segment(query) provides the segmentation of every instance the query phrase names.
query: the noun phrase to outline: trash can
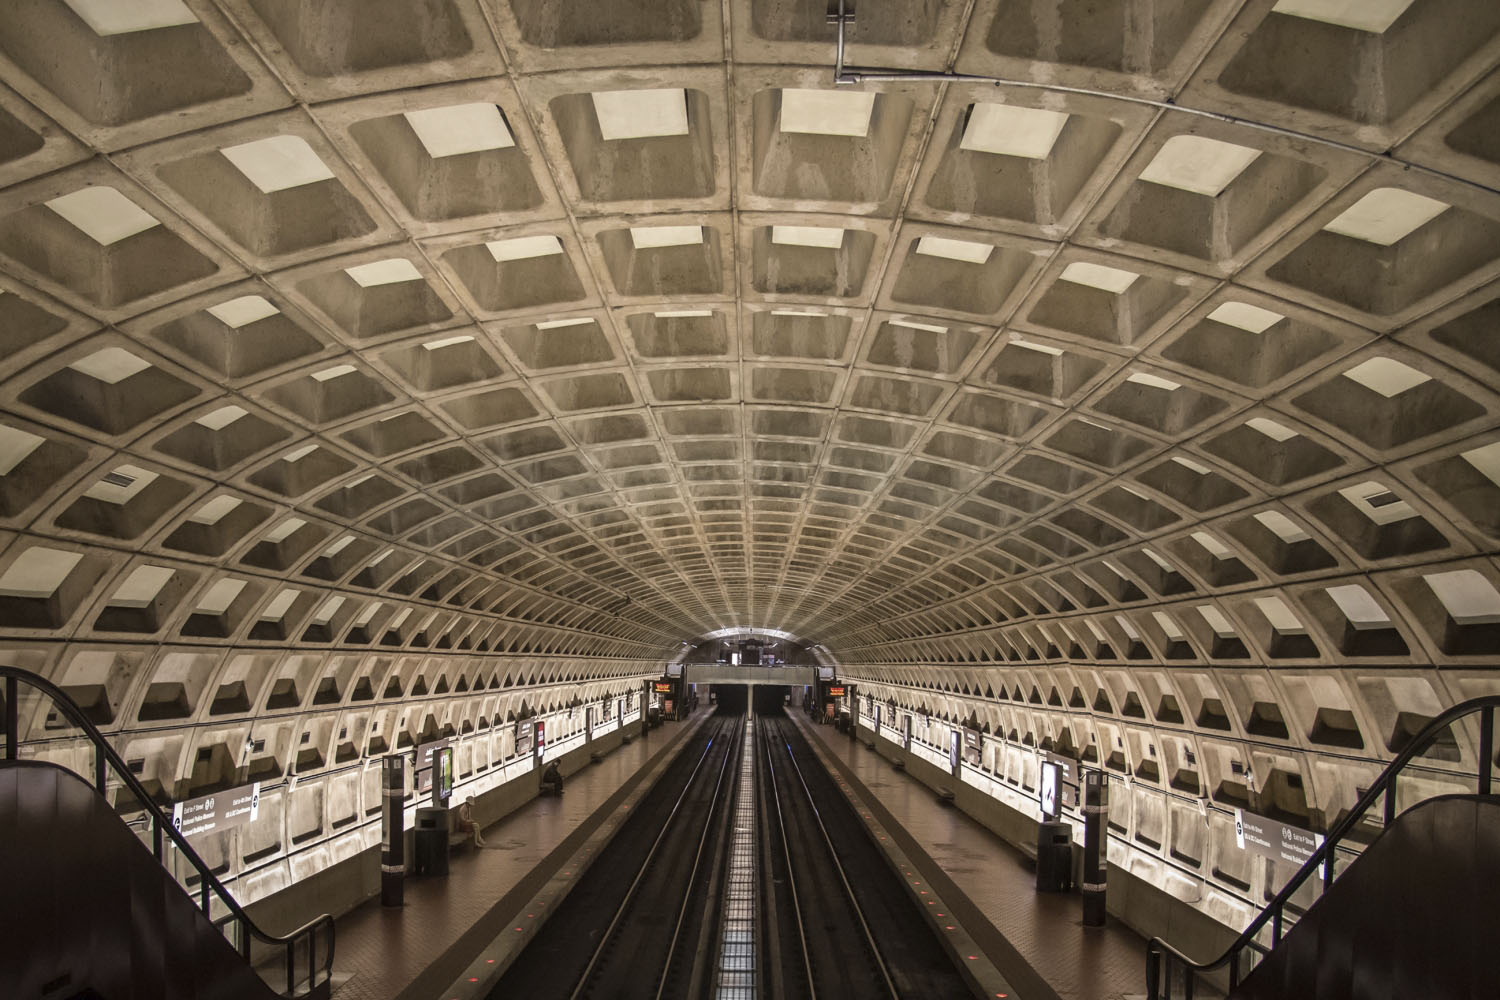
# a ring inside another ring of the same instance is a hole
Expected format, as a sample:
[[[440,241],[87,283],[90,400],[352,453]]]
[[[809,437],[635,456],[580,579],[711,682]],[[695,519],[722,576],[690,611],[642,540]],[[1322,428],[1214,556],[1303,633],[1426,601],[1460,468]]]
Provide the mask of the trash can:
[[[1036,888],[1038,892],[1069,892],[1072,885],[1072,860],[1071,825],[1064,822],[1044,822],[1039,825],[1036,866]]]
[[[417,809],[416,820],[413,868],[414,875],[445,876],[449,874],[448,858],[449,846],[448,809],[429,807]]]

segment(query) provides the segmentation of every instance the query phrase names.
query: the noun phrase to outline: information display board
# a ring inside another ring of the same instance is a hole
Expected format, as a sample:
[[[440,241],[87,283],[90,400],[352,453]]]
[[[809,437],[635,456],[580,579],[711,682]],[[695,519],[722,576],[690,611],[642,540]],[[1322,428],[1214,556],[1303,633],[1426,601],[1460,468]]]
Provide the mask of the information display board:
[[[981,735],[979,731],[973,729],[965,728],[963,732],[964,745],[963,758],[965,763],[974,768],[980,768],[982,764],[982,750]]]
[[[417,745],[415,752],[415,789],[419,795],[428,795],[434,791],[435,763],[442,750],[449,747],[451,742],[449,737]]]
[[[250,785],[174,803],[172,820],[175,828],[187,838],[217,831],[223,831],[252,821],[258,818],[261,783],[257,782]]]
[[[1040,767],[1039,805],[1044,821],[1054,820],[1059,816],[1061,807],[1059,796],[1059,768],[1053,761],[1043,760]]]
[[[534,728],[529,721],[516,722],[515,743],[515,751],[517,755],[526,755],[532,752],[534,745]]]

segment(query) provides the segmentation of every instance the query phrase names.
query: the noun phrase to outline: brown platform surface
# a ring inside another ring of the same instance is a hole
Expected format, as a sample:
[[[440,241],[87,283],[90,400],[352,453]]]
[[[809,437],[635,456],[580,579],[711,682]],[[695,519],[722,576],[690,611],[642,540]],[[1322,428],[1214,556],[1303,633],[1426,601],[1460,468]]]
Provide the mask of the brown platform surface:
[[[1145,940],[1111,916],[1103,928],[1083,927],[1079,895],[1036,893],[1034,867],[1027,857],[959,809],[940,805],[933,791],[858,741],[830,726],[811,725],[801,713],[789,712],[834,760],[843,775],[874,808],[888,829],[903,829],[912,842],[901,845],[944,898],[997,967],[1008,977],[1022,1000],[1119,1000],[1144,994]],[[954,898],[967,898],[980,920],[966,919]]]
[[[450,874],[446,878],[406,877],[402,908],[383,908],[377,896],[336,921],[335,1000],[431,1000],[449,986],[498,931],[624,798],[635,778],[661,751],[679,746],[683,737],[711,708],[705,705],[688,721],[665,724],[567,777],[565,796],[534,799],[483,830],[485,849],[459,848],[450,853]]]

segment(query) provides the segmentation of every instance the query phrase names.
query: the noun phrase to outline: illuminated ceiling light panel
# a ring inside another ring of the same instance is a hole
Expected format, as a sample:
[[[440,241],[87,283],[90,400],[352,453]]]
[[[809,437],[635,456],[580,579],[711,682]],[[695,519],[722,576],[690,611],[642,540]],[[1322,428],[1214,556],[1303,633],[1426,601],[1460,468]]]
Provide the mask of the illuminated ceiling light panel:
[[[83,557],[82,553],[65,551],[34,545],[21,554],[0,577],[0,596],[38,599],[50,597],[66,579]]]
[[[451,337],[423,343],[422,348],[428,351],[436,351],[451,346],[474,341],[474,336],[470,335],[459,335]]]
[[[1311,535],[1284,514],[1274,511],[1264,511],[1254,515],[1254,519],[1260,523],[1288,545],[1309,540]]]
[[[1059,112],[989,103],[975,103],[959,146],[965,150],[1040,160],[1047,159],[1069,116]]]
[[[1144,372],[1134,372],[1127,377],[1128,382],[1168,391],[1172,391],[1181,388],[1181,384],[1163,377]]]
[[[474,103],[404,112],[404,117],[429,155],[434,159],[476,152],[515,147],[515,140],[498,107],[489,103]]]
[[[1167,572],[1175,572],[1176,570],[1174,566],[1158,553],[1151,549],[1143,547],[1141,551],[1161,569]]]
[[[1486,578],[1476,570],[1459,570],[1423,576],[1425,581],[1447,610],[1455,622],[1463,625],[1500,623],[1500,595]],[[0,579],[0,591],[4,586],[4,581]]]
[[[785,309],[772,309],[771,315],[779,316],[798,317],[825,318],[828,314],[824,312],[815,310]]]
[[[198,23],[198,18],[179,0],[63,0],[97,35],[102,37]]]
[[[246,581],[230,578],[226,578],[218,581],[202,596],[194,612],[212,616],[223,615],[237,598],[246,585]]]
[[[699,244],[703,242],[703,226],[658,226],[656,227],[633,227],[629,230],[633,246],[636,250]]]
[[[1018,337],[1014,337],[1008,342],[1012,346],[1055,357],[1063,356],[1064,351],[1058,348],[1025,340]]]
[[[1258,335],[1286,318],[1282,315],[1247,303],[1231,301],[1222,304],[1209,314],[1207,319]]]
[[[1235,636],[1237,633],[1226,617],[1216,608],[1210,605],[1203,605],[1196,609],[1204,620],[1216,634],[1221,637]]]
[[[275,192],[333,179],[334,175],[303,138],[292,135],[278,135],[222,149],[221,153],[264,194],[271,194]]]
[[[247,415],[247,411],[242,407],[235,405],[227,405],[196,419],[195,423],[214,431],[221,430]]]
[[[689,133],[685,89],[675,88],[597,92],[591,95],[602,137],[606,140],[620,140],[685,135]]]
[[[540,235],[488,242],[486,246],[494,260],[501,263],[510,261],[562,254],[563,248],[559,238],[554,235]]]
[[[278,621],[285,615],[302,591],[296,589],[288,588],[280,591],[277,595],[266,607],[260,616],[262,621]]]
[[[250,295],[234,299],[209,308],[207,312],[222,323],[233,329],[239,329],[250,324],[279,314],[277,307],[260,295]]]
[[[1395,244],[1448,209],[1448,204],[1422,195],[1396,188],[1376,188],[1323,227],[1327,231],[1383,246]]]
[[[350,267],[344,270],[347,275],[363,288],[422,279],[422,275],[413,262],[403,256]]]
[[[672,311],[656,311],[653,315],[658,318],[703,318],[710,317],[714,314],[712,310],[676,310]]]
[[[539,330],[549,330],[577,326],[594,324],[595,320],[591,317],[575,317],[552,320],[540,321],[533,325]]]
[[[334,595],[325,600],[311,620],[313,625],[327,625],[345,602],[345,597]]]
[[[313,379],[320,382],[326,382],[351,373],[357,370],[353,364],[342,364],[310,374]]]
[[[1163,612],[1152,612],[1152,616],[1167,638],[1173,641],[1180,641],[1185,639],[1185,635],[1181,629],[1171,617]]]
[[[780,245],[790,245],[816,248],[837,249],[842,247],[845,232],[843,228],[774,225],[772,229],[772,243]]]
[[[1280,598],[1272,596],[1270,597],[1256,598],[1254,602],[1261,613],[1277,632],[1284,635],[1303,634],[1307,631],[1304,625]]]
[[[1123,294],[1140,277],[1137,273],[1084,261],[1075,261],[1067,266],[1060,276],[1061,280],[1099,289],[1114,294]]]
[[[1192,533],[1191,537],[1215,558],[1221,560],[1234,558],[1234,553],[1223,542],[1206,532],[1201,531]]]
[[[1500,441],[1492,444],[1464,452],[1460,456],[1478,471],[1500,487]],[[0,431],[7,430],[0,427]]]
[[[275,544],[279,544],[307,523],[302,519],[293,517],[285,520],[269,531],[263,536],[263,540]]]
[[[1299,436],[1297,431],[1268,418],[1260,417],[1254,417],[1245,421],[1245,425],[1267,437],[1278,442],[1283,442]]]
[[[297,462],[318,450],[318,444],[307,444],[291,451],[282,456],[282,460],[292,464]]]
[[[981,264],[986,263],[995,248],[991,244],[957,240],[932,236],[922,236],[918,241],[915,253],[948,259],[966,263]]]
[[[782,89],[781,94],[780,132],[814,134],[864,138],[868,133],[876,95],[873,91]]]
[[[1343,488],[1338,491],[1348,502],[1376,524],[1385,525],[1419,516],[1413,507],[1406,501],[1398,497],[1384,484],[1373,481],[1368,481],[1352,486]]]
[[[1193,135],[1177,135],[1168,140],[1140,175],[1140,180],[1215,198],[1261,154],[1259,150]]]
[[[45,439],[41,437],[22,430],[4,425],[0,425],[0,476],[7,475],[44,443]]]
[[[69,364],[68,368],[107,384],[115,384],[152,367],[149,363],[122,348],[112,347],[96,352]]]
[[[46,201],[46,206],[101,246],[108,246],[160,225],[159,221],[117,190],[107,186],[92,186]]]
[[[174,574],[171,568],[154,566],[140,566],[132,572],[109,599],[108,604],[115,607],[142,609],[149,607]]]
[[[324,557],[331,557],[335,556],[355,541],[354,535],[345,535],[327,547],[322,554]]]
[[[1431,377],[1394,359],[1383,357],[1374,357],[1343,373],[1344,376],[1387,398],[1392,398],[1429,381]]]
[[[1199,475],[1204,475],[1208,474],[1212,471],[1208,466],[1183,456],[1172,456],[1171,461]]]
[[[368,625],[378,611],[384,606],[382,602],[376,601],[369,604],[356,618],[353,623],[355,627],[362,628]]]
[[[906,319],[898,319],[889,320],[890,325],[940,334],[944,334],[948,332],[948,328],[944,326],[932,324],[928,324]]]
[[[1313,20],[1381,35],[1410,7],[1414,0],[1278,0],[1272,10],[1277,13]]]
[[[1390,618],[1369,593],[1361,586],[1352,584],[1327,588],[1326,592],[1335,603],[1343,615],[1356,630],[1390,625]]]
[[[105,477],[95,482],[85,491],[84,496],[104,502],[120,505],[127,503],[159,477],[157,473],[139,468],[129,464],[122,464],[111,470]]]
[[[242,501],[238,498],[226,494],[218,496],[201,506],[188,517],[188,521],[209,526],[216,524],[226,516],[241,505]]]

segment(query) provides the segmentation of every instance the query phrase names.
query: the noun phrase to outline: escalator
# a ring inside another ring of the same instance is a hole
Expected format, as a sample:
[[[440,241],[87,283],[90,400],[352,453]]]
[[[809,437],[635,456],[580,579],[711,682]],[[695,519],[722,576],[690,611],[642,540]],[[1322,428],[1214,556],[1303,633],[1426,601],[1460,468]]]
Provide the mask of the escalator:
[[[0,844],[4,844],[6,889],[0,896],[0,926],[6,927],[6,958],[0,968],[0,996],[15,998],[70,998],[91,993],[107,1000],[130,998],[268,1000],[276,996],[104,800],[76,774],[51,764],[20,761],[0,767]]]
[[[1231,995],[1231,1000],[1278,1000],[1307,997],[1322,1000],[1494,1000],[1500,978],[1492,950],[1500,940],[1500,909],[1493,897],[1500,882],[1500,796],[1449,796],[1429,800],[1403,813],[1336,881],[1334,887],[1312,906]]]
[[[100,733],[68,697],[45,680],[15,668],[1,666],[6,745],[0,770],[0,995],[7,1000],[273,1000],[278,997],[330,997],[334,926],[326,914],[285,936],[270,935],[258,928],[193,850]],[[94,782],[56,764],[19,758],[18,688],[23,684],[46,695],[94,747]],[[149,846],[116,812],[102,792],[113,781],[143,806]],[[188,871],[191,895],[163,862],[174,852]]]

